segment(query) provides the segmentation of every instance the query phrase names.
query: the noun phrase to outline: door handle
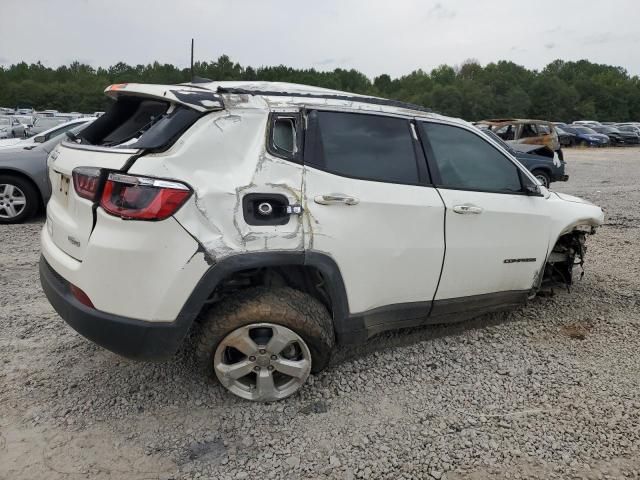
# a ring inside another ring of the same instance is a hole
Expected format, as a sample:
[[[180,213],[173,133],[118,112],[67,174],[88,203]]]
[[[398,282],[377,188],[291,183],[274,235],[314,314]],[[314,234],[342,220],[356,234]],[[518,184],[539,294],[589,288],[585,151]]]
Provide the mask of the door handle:
[[[466,204],[462,205],[459,205],[453,206],[453,210],[455,213],[462,214],[479,214],[483,212],[483,208],[470,204]]]
[[[360,200],[354,197],[342,194],[327,194],[325,195],[319,195],[314,198],[315,203],[323,205],[341,204],[350,205],[357,205]]]

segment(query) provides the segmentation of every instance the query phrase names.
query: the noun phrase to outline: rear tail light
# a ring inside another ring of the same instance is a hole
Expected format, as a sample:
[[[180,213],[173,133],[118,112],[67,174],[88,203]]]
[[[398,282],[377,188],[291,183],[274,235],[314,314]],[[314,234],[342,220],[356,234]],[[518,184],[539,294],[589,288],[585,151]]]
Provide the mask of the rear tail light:
[[[115,173],[110,173],[105,184],[101,198],[100,205],[107,213],[124,219],[139,220],[150,220],[155,221],[165,219],[174,214],[186,201],[192,193],[189,187],[179,182]]]
[[[89,167],[78,167],[73,169],[72,174],[75,191],[81,197],[92,201],[96,200],[96,198],[100,184],[100,179],[101,171],[99,168]]]

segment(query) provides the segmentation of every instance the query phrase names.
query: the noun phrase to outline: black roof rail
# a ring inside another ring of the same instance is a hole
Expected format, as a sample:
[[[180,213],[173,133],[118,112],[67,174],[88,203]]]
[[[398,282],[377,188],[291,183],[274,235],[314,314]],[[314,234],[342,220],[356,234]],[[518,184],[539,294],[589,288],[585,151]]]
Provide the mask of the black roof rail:
[[[216,93],[225,94],[241,94],[267,96],[279,96],[324,99],[350,101],[376,105],[396,107],[428,113],[433,113],[432,109],[425,107],[400,101],[374,97],[331,94],[290,92],[257,90],[229,87],[223,87],[219,86]]]

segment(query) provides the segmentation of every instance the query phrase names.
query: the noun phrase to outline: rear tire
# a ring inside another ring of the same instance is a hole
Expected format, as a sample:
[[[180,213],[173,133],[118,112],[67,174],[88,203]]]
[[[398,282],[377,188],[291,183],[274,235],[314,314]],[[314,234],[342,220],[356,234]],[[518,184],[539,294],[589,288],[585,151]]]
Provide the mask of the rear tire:
[[[11,175],[0,175],[0,224],[14,224],[23,222],[35,214],[40,204],[40,197],[36,188],[31,182],[23,178]]]
[[[323,304],[311,296],[290,288],[272,289],[260,287],[238,292],[225,299],[205,314],[200,331],[195,340],[195,355],[201,370],[209,376],[217,376],[219,381],[231,392],[245,399],[264,402],[283,399],[295,393],[304,383],[310,371],[317,372],[323,369],[329,362],[335,341],[332,319]],[[272,375],[271,388],[263,390],[258,381]],[[295,367],[293,374],[283,373],[282,364]]]

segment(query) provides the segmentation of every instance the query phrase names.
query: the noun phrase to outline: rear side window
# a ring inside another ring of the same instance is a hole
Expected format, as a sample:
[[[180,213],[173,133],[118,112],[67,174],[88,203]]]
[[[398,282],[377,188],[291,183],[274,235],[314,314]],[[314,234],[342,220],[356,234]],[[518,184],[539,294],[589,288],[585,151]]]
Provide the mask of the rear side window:
[[[301,161],[300,152],[302,145],[302,137],[299,133],[301,130],[301,115],[297,112],[293,113],[272,113],[270,116],[267,149],[271,154],[284,159],[298,162]]]
[[[520,136],[522,138],[527,138],[536,137],[540,135],[538,128],[538,125],[534,124],[524,124],[522,127],[522,132]]]
[[[537,129],[540,135],[547,135],[551,134],[551,130],[550,126],[542,124],[538,124],[540,125],[537,125]]]
[[[519,173],[517,167],[507,158],[489,143],[479,136],[465,129],[447,125],[430,123],[420,123],[421,127],[428,140],[433,161],[439,172],[439,178],[436,182],[439,187],[456,189],[505,193],[513,193],[522,191]]]
[[[203,114],[186,107],[158,100],[124,96],[118,99],[109,111],[100,117],[83,131],[79,138],[83,143],[111,147],[161,149],[170,145]]]
[[[409,121],[405,119],[363,114],[334,112],[312,112],[310,122],[317,122],[317,137],[313,156],[312,165],[332,173],[352,178],[393,183],[419,184],[419,176],[415,150]]]
[[[506,125],[494,129],[495,133],[501,138],[506,141],[513,140],[515,139],[517,128],[515,125],[510,124]]]

